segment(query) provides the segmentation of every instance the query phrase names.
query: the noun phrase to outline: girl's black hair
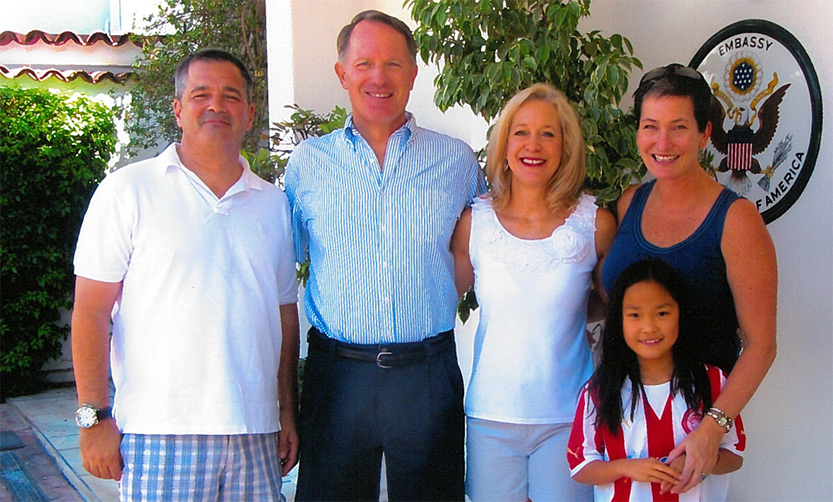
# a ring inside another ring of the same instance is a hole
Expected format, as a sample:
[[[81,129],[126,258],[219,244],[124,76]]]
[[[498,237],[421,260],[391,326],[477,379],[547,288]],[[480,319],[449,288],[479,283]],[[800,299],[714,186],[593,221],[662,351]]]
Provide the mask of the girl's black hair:
[[[687,297],[686,288],[679,274],[669,265],[657,258],[635,262],[622,272],[611,291],[604,333],[601,342],[601,358],[599,366],[590,378],[588,387],[596,408],[596,429],[607,426],[612,434],[617,435],[624,413],[621,396],[621,390],[626,378],[630,379],[632,387],[630,416],[632,420],[643,389],[637,356],[626,344],[623,333],[623,301],[626,290],[633,285],[644,281],[655,282],[664,288],[679,306],[679,336],[672,349],[674,368],[671,383],[671,393],[682,392],[689,409],[702,410],[710,408],[712,404],[711,387],[705,366],[698,356],[696,327],[690,324],[692,306]]]

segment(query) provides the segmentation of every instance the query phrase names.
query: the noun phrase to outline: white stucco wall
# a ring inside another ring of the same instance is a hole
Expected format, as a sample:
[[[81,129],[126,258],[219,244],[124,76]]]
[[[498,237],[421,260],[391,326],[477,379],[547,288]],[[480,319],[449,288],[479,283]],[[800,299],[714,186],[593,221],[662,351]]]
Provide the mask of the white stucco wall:
[[[117,34],[130,32],[137,26],[143,26],[143,18],[156,12],[161,0],[30,0],[23,2],[4,0],[2,4],[2,16],[0,16],[0,29],[25,33],[35,29],[50,33],[57,34],[67,31],[83,34],[98,32]]]
[[[829,425],[833,414],[833,199],[827,192],[833,184],[833,120],[829,119],[833,104],[833,70],[827,62],[833,60],[830,28],[833,24],[833,3],[823,0],[593,0],[590,17],[582,23],[582,30],[601,29],[605,34],[620,33],[632,40],[636,54],[648,69],[675,61],[687,63],[708,38],[729,24],[742,19],[757,18],[775,22],[791,32],[806,49],[819,76],[827,119],[824,124],[822,145],[812,177],[796,205],[768,227],[776,245],[779,266],[778,357],[770,373],[744,413],[749,441],[744,467],[736,474],[730,498],[737,500],[763,501],[833,500],[833,460],[830,453],[833,431]],[[400,0],[266,0],[270,3],[291,6],[292,31],[277,38],[292,45],[294,53],[282,62],[292,68],[291,78],[280,79],[281,66],[270,64],[270,80],[284,80],[294,102],[320,112],[327,112],[336,104],[350,108],[347,96],[338,83],[331,67],[335,61],[335,39],[340,28],[358,11],[372,7],[391,13],[414,25]],[[468,141],[477,149],[485,143],[485,125],[465,108],[455,109],[443,116],[433,105],[433,69],[421,67],[409,106],[420,123]],[[466,373],[470,367],[470,347],[464,346],[475,319],[457,336],[461,343],[461,365]],[[281,104],[270,98],[272,113],[280,113]],[[270,29],[270,51],[275,41],[275,33]]]

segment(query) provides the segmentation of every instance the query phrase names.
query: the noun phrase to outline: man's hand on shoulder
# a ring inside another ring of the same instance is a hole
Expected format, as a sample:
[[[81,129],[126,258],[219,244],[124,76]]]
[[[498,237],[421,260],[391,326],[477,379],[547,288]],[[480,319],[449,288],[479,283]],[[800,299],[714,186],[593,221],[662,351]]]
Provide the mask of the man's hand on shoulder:
[[[117,481],[121,479],[123,463],[120,448],[122,436],[114,419],[109,418],[90,428],[80,430],[80,447],[83,466],[93,476],[104,479],[112,479]]]

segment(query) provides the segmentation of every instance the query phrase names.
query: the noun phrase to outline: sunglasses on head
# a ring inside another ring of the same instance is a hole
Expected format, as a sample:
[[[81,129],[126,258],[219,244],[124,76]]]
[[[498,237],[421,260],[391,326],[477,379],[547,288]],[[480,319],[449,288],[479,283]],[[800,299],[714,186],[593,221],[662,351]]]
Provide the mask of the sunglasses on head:
[[[656,68],[646,73],[640,80],[640,86],[646,83],[662,79],[668,75],[675,75],[696,80],[702,80],[703,78],[701,74],[696,70],[692,68],[678,64],[671,64],[671,65]]]

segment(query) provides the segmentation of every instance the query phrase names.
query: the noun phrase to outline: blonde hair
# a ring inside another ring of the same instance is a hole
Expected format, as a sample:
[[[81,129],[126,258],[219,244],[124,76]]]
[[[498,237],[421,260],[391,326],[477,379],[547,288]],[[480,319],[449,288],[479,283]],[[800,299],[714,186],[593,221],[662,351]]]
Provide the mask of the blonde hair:
[[[490,134],[486,170],[491,186],[491,193],[493,208],[498,209],[505,207],[511,194],[512,171],[506,168],[507,160],[506,156],[509,131],[515,115],[522,105],[529,101],[539,100],[552,104],[556,109],[562,136],[562,153],[559,166],[548,182],[547,201],[552,210],[572,208],[576,203],[586,176],[585,145],[578,117],[575,111],[565,96],[551,85],[546,83],[537,83],[519,92],[508,101],[501,112]]]

